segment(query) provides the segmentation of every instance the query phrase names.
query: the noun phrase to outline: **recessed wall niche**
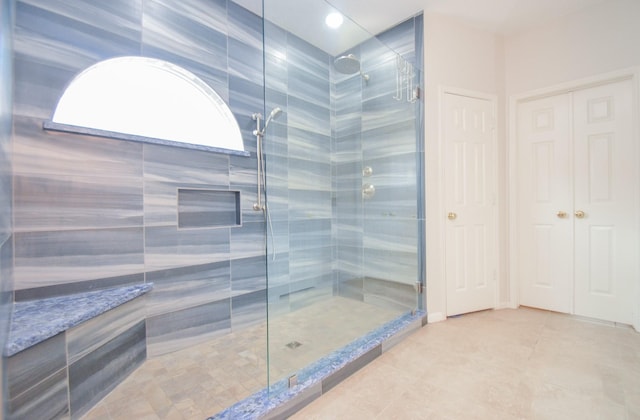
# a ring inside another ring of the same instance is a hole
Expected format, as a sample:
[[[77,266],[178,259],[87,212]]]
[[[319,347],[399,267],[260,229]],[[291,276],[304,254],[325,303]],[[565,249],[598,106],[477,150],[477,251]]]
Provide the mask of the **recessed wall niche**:
[[[219,227],[241,226],[240,191],[207,190],[205,189],[178,189],[178,228],[185,229]]]
[[[49,130],[70,132],[124,140],[166,145],[248,156],[244,149],[242,135],[236,120],[226,103],[212,88],[201,79],[187,70],[169,62],[148,57],[124,56],[101,61],[84,70],[73,79],[60,98],[51,120],[44,123],[44,128]]]

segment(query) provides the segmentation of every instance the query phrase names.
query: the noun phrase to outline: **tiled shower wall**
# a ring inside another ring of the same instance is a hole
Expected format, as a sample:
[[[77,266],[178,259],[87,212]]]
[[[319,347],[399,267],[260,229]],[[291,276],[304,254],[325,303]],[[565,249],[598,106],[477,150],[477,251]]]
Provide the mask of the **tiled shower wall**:
[[[335,294],[365,301],[366,279],[385,280],[388,287],[398,289],[414,306],[413,284],[420,278],[419,243],[424,217],[420,211],[421,189],[417,174],[421,173],[422,146],[418,103],[401,100],[396,100],[396,58],[399,54],[415,68],[414,85],[420,84],[421,56],[415,52],[422,48],[422,16],[417,16],[346,52],[360,57],[363,71],[371,77],[367,83],[359,74],[344,76],[333,69],[333,57],[273,25],[265,23],[265,63],[267,112],[278,105],[287,112],[270,125],[265,140],[268,203],[272,219],[273,241],[268,240],[269,301],[271,313],[287,312]],[[367,182],[375,184],[377,194],[370,200],[362,200],[361,186]],[[364,165],[374,167],[374,174],[368,178],[361,176]]]
[[[402,23],[348,51],[360,58],[362,72],[370,78],[366,80],[359,74],[344,76],[334,71],[333,99],[334,127],[332,162],[334,174],[334,212],[335,258],[338,294],[386,306],[395,305],[412,307],[417,304],[412,285],[421,279],[420,244],[424,222],[424,214],[421,210],[422,137],[420,101],[407,96],[407,80],[398,84],[399,72],[412,67],[413,75],[411,82],[414,88],[421,84],[422,16],[418,15]],[[365,199],[360,190],[365,183],[375,186],[375,195]],[[364,175],[362,170],[368,166],[372,175]]]
[[[20,0],[16,2],[15,43],[14,171],[15,255],[15,300],[66,294],[125,284],[154,282],[154,290],[146,297],[148,355],[161,354],[265,319],[264,221],[261,212],[254,212],[256,167],[253,113],[263,110],[262,42],[262,19],[227,0],[116,0],[107,2],[79,0]],[[42,131],[42,122],[50,117],[58,99],[67,84],[78,72],[101,60],[120,55],[141,55],[164,59],[190,70],[212,86],[230,106],[241,128],[250,158],[71,134]],[[242,202],[242,227],[178,229],[178,188],[240,191]]]
[[[254,212],[256,168],[253,112],[263,111],[262,19],[228,0],[119,0],[114,2],[22,0],[17,2],[15,59],[16,77],[14,160],[15,188],[15,300],[21,300],[146,281],[156,284],[147,299],[147,339],[150,355],[165,353],[265,319],[265,225],[261,212]],[[269,242],[269,283],[274,311],[289,311],[334,294],[337,280],[368,276],[412,283],[415,279],[416,246],[406,240],[416,238],[415,119],[411,104],[396,103],[390,98],[395,88],[395,55],[385,44],[412,60],[415,55],[416,17],[357,48],[371,81],[364,85],[360,77],[338,78],[331,66],[334,58],[271,23],[265,23],[267,113],[276,105],[286,111],[270,125],[265,142],[268,176],[267,192],[274,240]],[[250,158],[44,131],[41,123],[49,118],[63,89],[78,72],[100,60],[122,55],[143,55],[167,60],[186,68],[205,80],[227,101],[240,125]],[[182,188],[241,191],[242,203],[242,227],[177,229],[177,190]],[[377,194],[373,201],[362,204],[360,186],[363,157],[374,163]],[[344,202],[340,194],[355,195]]]
[[[12,117],[11,113],[12,89],[12,34],[13,0],[1,0],[0,7],[0,89],[1,93],[0,98],[0,348],[4,348],[6,337],[8,336],[12,291],[12,230],[11,224],[12,216],[12,180],[10,154],[11,146]],[[6,362],[3,357],[0,363],[0,405],[0,418],[3,418],[4,405],[4,396],[6,395],[5,366]]]

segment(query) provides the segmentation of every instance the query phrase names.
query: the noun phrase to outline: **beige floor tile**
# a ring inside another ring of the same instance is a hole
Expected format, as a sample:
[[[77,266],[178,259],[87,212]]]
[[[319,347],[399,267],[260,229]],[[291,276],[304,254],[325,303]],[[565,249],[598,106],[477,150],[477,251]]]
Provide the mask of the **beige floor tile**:
[[[640,419],[640,335],[632,330],[575,318],[570,316],[527,308],[515,310],[486,311],[455,318],[423,328],[374,361],[355,376],[345,381],[313,403],[313,415],[321,419],[328,412],[335,416],[341,400],[346,401],[354,395],[364,395],[367,400],[386,399],[390,403],[374,419],[587,419]],[[324,398],[330,398],[330,411],[323,411]],[[306,407],[293,418],[307,419]],[[360,419],[343,413],[340,419]],[[410,385],[404,388],[400,385],[403,381]],[[390,384],[386,388],[377,384]]]

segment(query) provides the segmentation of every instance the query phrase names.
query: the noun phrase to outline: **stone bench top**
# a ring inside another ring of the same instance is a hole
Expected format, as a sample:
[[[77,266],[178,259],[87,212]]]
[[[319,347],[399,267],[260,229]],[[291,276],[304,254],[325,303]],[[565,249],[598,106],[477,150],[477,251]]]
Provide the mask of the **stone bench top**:
[[[58,334],[79,324],[146,293],[153,287],[152,283],[104,289],[91,292],[14,303],[10,332],[8,340],[3,353],[8,357]]]

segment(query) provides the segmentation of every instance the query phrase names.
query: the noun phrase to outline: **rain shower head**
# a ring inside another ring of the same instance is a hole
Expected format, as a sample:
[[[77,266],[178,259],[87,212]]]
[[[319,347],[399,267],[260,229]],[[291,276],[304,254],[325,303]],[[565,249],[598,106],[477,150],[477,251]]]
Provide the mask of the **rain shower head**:
[[[353,54],[347,54],[339,57],[334,60],[334,68],[340,73],[349,75],[359,73],[366,82],[370,81],[369,80],[369,75],[365,74],[361,71],[361,67],[360,60]]]
[[[353,54],[349,54],[338,57],[334,61],[334,66],[337,71],[343,74],[354,74],[360,72],[360,62],[357,57]]]

